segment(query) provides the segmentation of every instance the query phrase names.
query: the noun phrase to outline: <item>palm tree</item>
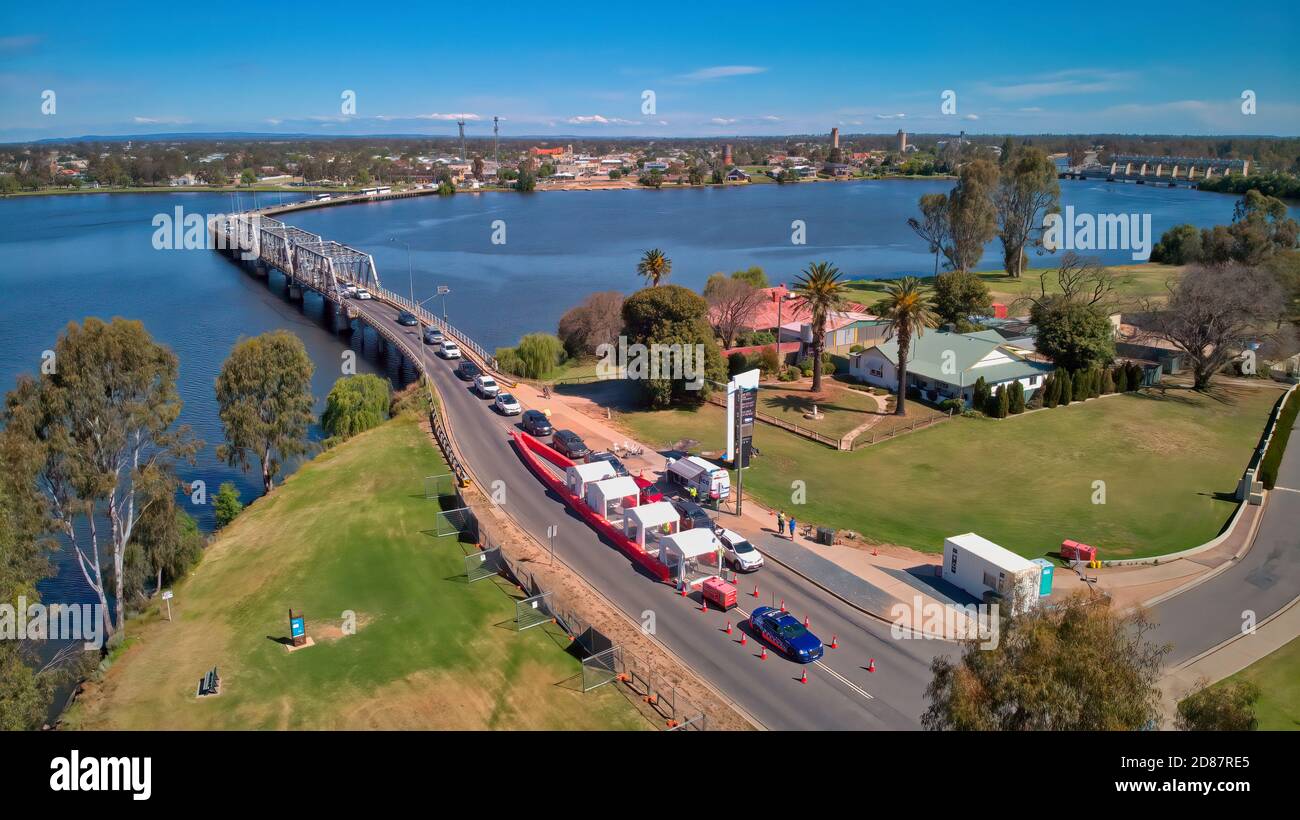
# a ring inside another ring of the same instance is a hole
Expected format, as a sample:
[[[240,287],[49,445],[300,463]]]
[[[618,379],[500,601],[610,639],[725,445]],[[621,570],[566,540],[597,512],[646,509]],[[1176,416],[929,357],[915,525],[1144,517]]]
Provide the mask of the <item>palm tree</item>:
[[[877,302],[873,309],[878,316],[889,323],[886,338],[897,338],[898,347],[896,415],[905,415],[907,364],[913,336],[921,336],[926,327],[936,327],[938,320],[933,311],[931,298],[926,287],[915,277],[908,276],[886,284],[886,296]]]
[[[646,279],[651,286],[657,286],[672,273],[672,261],[659,249],[655,248],[644,252],[642,257],[637,266],[638,273]]]
[[[817,262],[809,265],[797,278],[793,290],[796,296],[796,303],[810,311],[812,322],[812,346],[814,363],[812,391],[815,395],[821,391],[821,360],[824,348],[826,324],[830,313],[840,307],[844,298],[844,283],[837,268],[827,262]]]

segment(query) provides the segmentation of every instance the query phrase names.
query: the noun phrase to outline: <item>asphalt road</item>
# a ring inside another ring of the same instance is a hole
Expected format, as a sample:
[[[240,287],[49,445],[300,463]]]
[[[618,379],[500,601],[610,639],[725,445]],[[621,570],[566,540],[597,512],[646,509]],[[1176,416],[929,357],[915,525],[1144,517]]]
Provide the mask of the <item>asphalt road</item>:
[[[1300,440],[1294,432],[1280,467],[1276,488],[1271,492],[1252,547],[1237,563],[1213,578],[1153,607],[1153,615],[1160,623],[1153,636],[1153,640],[1174,644],[1166,663],[1175,665],[1195,656],[1240,633],[1248,612],[1253,612],[1255,624],[1263,620],[1300,595]]]
[[[922,639],[893,640],[887,627],[772,562],[742,580],[740,611],[700,613],[698,600],[684,599],[668,585],[656,582],[593,531],[531,473],[510,444],[508,432],[516,427],[519,417],[503,418],[452,373],[456,363],[442,360],[423,344],[416,329],[396,324],[396,310],[384,304],[352,302],[370,321],[407,337],[413,348],[427,351],[426,362],[440,394],[458,447],[481,487],[498,480],[505,482],[507,512],[522,526],[539,537],[551,525],[557,525],[556,554],[634,620],[641,622],[647,612],[654,613],[655,637],[687,665],[764,726],[771,729],[916,729],[925,704],[924,689],[930,678],[928,666],[933,655],[953,650],[950,643]],[[827,650],[822,661],[807,666],[808,683],[798,680],[804,667],[769,651],[767,660],[759,660],[759,645],[752,637],[741,647],[736,627],[752,607],[782,601],[793,615],[810,618],[810,628],[828,644],[834,634],[840,648]],[[724,634],[726,619],[732,620],[733,635]],[[754,582],[761,588],[758,600],[751,595]],[[876,672],[866,671],[874,657]]]

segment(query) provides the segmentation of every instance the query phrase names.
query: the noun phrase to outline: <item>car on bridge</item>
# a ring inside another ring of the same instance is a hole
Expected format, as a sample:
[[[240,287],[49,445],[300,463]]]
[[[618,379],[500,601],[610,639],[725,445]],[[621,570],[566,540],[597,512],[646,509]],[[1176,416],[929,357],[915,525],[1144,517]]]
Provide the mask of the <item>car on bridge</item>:
[[[373,298],[372,294],[365,288],[358,288],[353,298],[360,300],[372,300]]]
[[[500,390],[499,386],[495,380],[490,376],[486,374],[481,374],[475,378],[473,383],[474,389],[478,394],[484,398],[494,398],[499,394]]]
[[[522,411],[521,405],[510,393],[498,393],[495,399],[494,404],[495,408],[503,415],[519,415]]]
[[[442,332],[432,327],[426,327],[423,333],[423,340],[425,344],[434,345],[440,345],[445,340]]]
[[[759,606],[750,615],[750,626],[758,637],[790,659],[802,663],[809,663],[821,659],[824,654],[824,646],[821,640],[811,632],[792,614],[773,607]]]
[[[359,289],[357,285],[353,284],[347,284],[342,290],[342,295],[346,298],[356,298]]]
[[[469,360],[462,360],[457,367],[454,374],[459,378],[466,381],[471,381],[483,371],[473,362]]]
[[[544,437],[552,434],[554,429],[550,421],[544,413],[538,410],[527,410],[522,415],[521,423],[524,430],[535,437]]]
[[[410,327],[419,325],[419,321],[415,314],[407,310],[403,310],[398,313],[397,321],[400,325]]]
[[[457,344],[445,338],[440,347],[440,354],[443,358],[450,359],[457,359],[461,358],[461,352]]]

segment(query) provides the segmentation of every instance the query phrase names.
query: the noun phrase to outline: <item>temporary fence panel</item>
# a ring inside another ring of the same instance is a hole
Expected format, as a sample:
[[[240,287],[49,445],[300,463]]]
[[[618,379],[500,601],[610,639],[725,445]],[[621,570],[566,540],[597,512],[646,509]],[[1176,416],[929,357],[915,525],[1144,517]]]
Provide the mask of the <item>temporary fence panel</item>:
[[[477,551],[465,555],[466,576],[469,583],[488,578],[498,575],[500,570],[500,551],[498,547],[485,550]]]
[[[459,498],[456,478],[453,473],[427,476],[424,480],[424,494],[426,500],[439,501],[446,499]]]
[[[467,507],[462,507],[455,509],[438,511],[435,517],[435,532],[438,537],[442,537],[457,534],[472,540],[477,537],[476,519],[471,509]]]
[[[522,631],[549,622],[552,617],[549,604],[550,593],[545,592],[516,601],[516,631]]]
[[[621,650],[619,646],[613,646],[603,651],[592,655],[582,660],[582,692],[588,692],[594,689],[617,680],[621,670],[620,654]]]

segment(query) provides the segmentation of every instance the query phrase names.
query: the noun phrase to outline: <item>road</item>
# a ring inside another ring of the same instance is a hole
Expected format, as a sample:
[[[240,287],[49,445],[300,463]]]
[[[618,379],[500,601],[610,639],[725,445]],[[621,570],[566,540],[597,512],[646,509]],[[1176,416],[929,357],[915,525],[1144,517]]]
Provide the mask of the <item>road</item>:
[[[1153,615],[1160,623],[1153,636],[1153,640],[1174,644],[1166,663],[1176,665],[1205,651],[1240,633],[1247,612],[1253,612],[1256,623],[1276,612],[1300,594],[1300,439],[1293,433],[1290,446],[1283,456],[1275,489],[1271,491],[1253,545],[1239,561],[1215,577],[1153,607]]]
[[[510,444],[508,436],[518,419],[502,417],[453,374],[455,363],[442,360],[423,345],[417,330],[396,324],[396,309],[380,302],[352,302],[370,322],[407,337],[413,349],[427,351],[425,363],[438,390],[459,449],[481,487],[504,481],[507,512],[523,527],[536,536],[557,525],[556,554],[637,623],[647,612],[654,613],[655,637],[678,658],[767,729],[916,729],[925,704],[924,688],[930,677],[928,665],[935,654],[952,651],[952,644],[924,639],[893,640],[888,626],[869,617],[773,562],[743,580],[741,613],[701,612],[697,604],[647,576],[612,545],[606,543],[533,475]],[[759,644],[751,638],[741,647],[738,632],[726,635],[723,628],[729,617],[734,628],[750,608],[783,600],[793,615],[810,618],[810,628],[827,643],[834,634],[840,648],[827,650],[823,661],[808,666],[808,683],[798,681],[803,667],[770,652],[766,660],[759,660]],[[760,585],[760,598],[751,597],[752,583]],[[866,671],[870,660],[875,659],[876,672]]]

